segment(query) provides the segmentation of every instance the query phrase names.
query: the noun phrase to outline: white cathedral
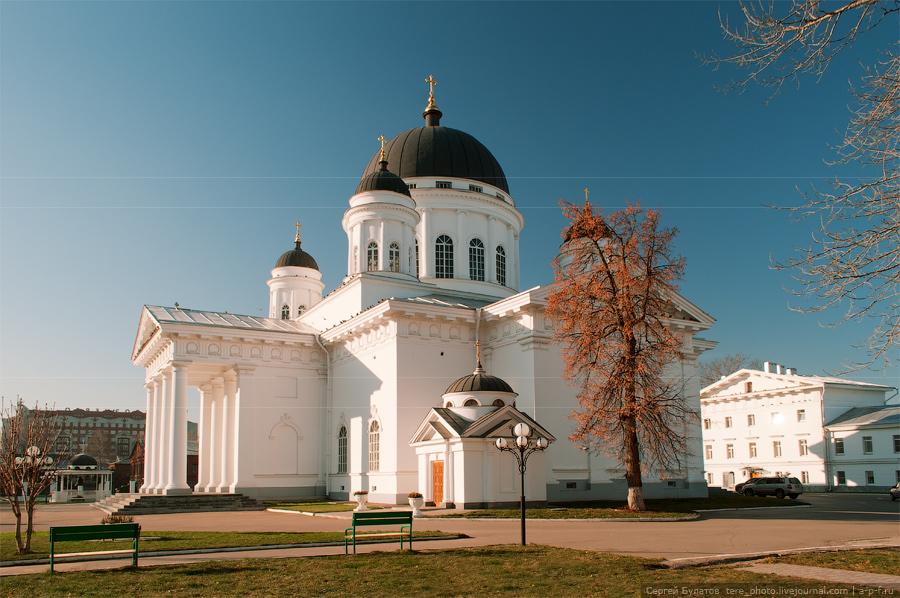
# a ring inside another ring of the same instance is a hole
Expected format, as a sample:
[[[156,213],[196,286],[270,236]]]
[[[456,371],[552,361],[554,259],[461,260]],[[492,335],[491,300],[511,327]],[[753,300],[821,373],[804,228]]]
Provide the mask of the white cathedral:
[[[451,508],[477,508],[517,503],[521,490],[514,456],[495,447],[497,437],[513,437],[512,427],[523,421],[552,444],[528,460],[525,494],[529,502],[625,498],[624,472],[605,456],[592,454],[569,441],[577,391],[562,380],[563,364],[545,308],[550,285],[519,290],[519,238],[524,224],[499,163],[484,145],[467,133],[440,125],[441,114],[431,93],[422,126],[395,135],[371,158],[341,223],[348,239],[347,274],[339,286],[327,294],[316,260],[300,246],[299,226],[295,246],[278,258],[269,281],[269,318],[144,305],[132,356],[133,363],[145,368],[147,413],[143,494],[240,493],[259,499],[321,497],[346,500],[354,491],[367,490],[370,503],[404,504],[410,492],[421,492],[428,503]],[[715,321],[681,296],[675,296],[677,311],[669,325],[684,338],[684,359],[672,373],[699,412],[698,356],[716,344],[696,337]],[[662,476],[645,476],[644,497],[706,496],[699,427],[685,469]],[[199,481],[192,489],[186,482],[188,387],[199,388]]]

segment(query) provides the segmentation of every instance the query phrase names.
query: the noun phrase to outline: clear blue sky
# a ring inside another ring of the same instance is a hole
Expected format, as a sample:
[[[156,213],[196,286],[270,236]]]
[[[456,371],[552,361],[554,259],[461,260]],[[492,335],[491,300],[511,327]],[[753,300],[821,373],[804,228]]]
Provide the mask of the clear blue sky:
[[[267,311],[267,280],[278,256],[292,247],[295,220],[303,221],[303,247],[317,259],[329,291],[346,273],[346,239],[339,222],[365,165],[378,148],[377,138],[421,125],[431,73],[444,124],[470,133],[490,148],[507,173],[512,194],[527,221],[521,237],[523,288],[547,283],[563,225],[557,199],[580,201],[587,186],[592,200],[613,209],[626,197],[663,210],[664,223],[679,228],[677,246],[688,262],[682,293],[719,321],[704,336],[721,344],[713,355],[740,352],[818,375],[862,356],[850,347],[867,336],[870,323],[832,329],[820,327],[840,314],[802,315],[789,310],[791,276],[771,269],[771,259],[789,257],[792,246],[809,243],[809,224],[791,225],[785,214],[762,206],[798,204],[801,190],[841,173],[824,164],[848,119],[848,81],[859,81],[860,61],[875,62],[878,48],[896,40],[897,23],[886,23],[839,58],[821,80],[806,78],[766,105],[767,89],[727,95],[715,90],[732,75],[701,66],[694,54],[729,50],[719,28],[719,2],[435,2],[3,2],[0,11],[0,395],[68,407],[144,409],[143,371],[129,362],[143,303],[261,315]],[[897,386],[898,370],[855,373],[852,378]]]

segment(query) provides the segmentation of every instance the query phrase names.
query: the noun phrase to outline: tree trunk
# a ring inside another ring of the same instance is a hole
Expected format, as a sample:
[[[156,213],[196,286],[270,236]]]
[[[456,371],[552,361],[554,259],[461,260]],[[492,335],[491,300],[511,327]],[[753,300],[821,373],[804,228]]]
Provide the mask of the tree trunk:
[[[642,495],[642,482],[639,446],[636,427],[636,421],[634,416],[628,416],[625,421],[625,452],[626,480],[628,488],[628,508],[633,511],[642,511],[647,510]]]

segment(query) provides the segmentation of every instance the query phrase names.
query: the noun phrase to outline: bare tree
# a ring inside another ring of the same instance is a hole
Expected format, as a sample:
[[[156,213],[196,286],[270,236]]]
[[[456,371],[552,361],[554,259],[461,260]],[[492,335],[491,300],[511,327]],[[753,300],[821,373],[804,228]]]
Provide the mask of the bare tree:
[[[872,334],[858,346],[867,349],[867,360],[844,365],[851,369],[860,369],[882,363],[889,365],[900,340],[900,190],[900,150],[897,143],[900,130],[900,60],[896,48],[888,48],[880,61],[867,67],[861,88],[850,88],[854,99],[851,120],[836,148],[838,158],[831,165],[856,165],[860,174],[857,178],[829,181],[827,190],[815,189],[803,195],[804,201],[796,207],[785,207],[795,220],[817,218],[810,246],[798,247],[795,257],[775,262],[776,269],[792,269],[798,285],[790,292],[809,301],[795,310],[813,313],[839,307],[844,314],[831,325],[871,318],[876,322]],[[732,82],[725,90],[743,89],[751,82],[774,88],[773,97],[785,82],[806,73],[823,74],[835,55],[851,46],[856,37],[867,32],[900,10],[900,0],[852,0],[839,5],[818,0],[794,0],[767,4],[741,4],[745,25],[739,29],[722,19],[725,35],[738,48],[732,56],[704,58],[711,65],[731,64],[747,72],[745,77]]]
[[[625,466],[629,509],[646,510],[642,493],[642,471],[654,467],[661,471],[683,471],[684,457],[689,455],[689,425],[699,417],[678,388],[669,383],[664,371],[681,357],[682,339],[667,328],[668,318],[673,313],[672,296],[683,273],[685,260],[673,252],[672,243],[676,230],[661,227],[659,213],[634,204],[606,216],[587,202],[582,206],[560,202],[570,222],[563,232],[566,241],[555,264],[555,280],[546,311],[554,320],[555,337],[562,344],[566,379],[578,383],[580,408],[572,415],[577,426],[570,440],[605,453]]]
[[[88,440],[84,452],[98,460],[102,467],[106,467],[111,463],[115,463],[118,459],[116,453],[116,447],[111,435],[106,429],[96,428]]]
[[[724,376],[727,376],[741,369],[751,369],[762,370],[762,362],[757,359],[753,359],[742,353],[736,353],[734,354],[727,354],[716,358],[710,359],[700,362],[700,383],[701,387],[705,387],[717,381]]]
[[[27,409],[20,399],[13,405],[3,405],[0,411],[3,426],[0,435],[0,491],[4,500],[9,504],[16,519],[15,537],[18,552],[22,555],[31,551],[35,504],[38,496],[47,492],[55,475],[54,459],[50,456],[56,454],[56,462],[67,457],[56,452],[59,437],[62,431],[62,419],[57,417],[55,411],[47,409]],[[23,510],[27,521],[24,540],[22,536],[22,518]]]

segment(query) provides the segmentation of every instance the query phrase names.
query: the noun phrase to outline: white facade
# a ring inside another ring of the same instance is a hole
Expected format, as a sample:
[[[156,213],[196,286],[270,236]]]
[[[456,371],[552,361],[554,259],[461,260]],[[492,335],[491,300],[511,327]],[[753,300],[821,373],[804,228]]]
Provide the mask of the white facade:
[[[735,484],[757,475],[790,475],[801,479],[807,489],[819,490],[853,486],[887,487],[895,484],[898,454],[894,450],[893,434],[898,434],[897,408],[885,407],[886,393],[894,389],[889,387],[828,377],[802,376],[768,362],[763,371],[743,369],[714,383],[701,391],[701,420],[703,440],[704,471],[709,485],[732,489]],[[847,452],[851,445],[859,444],[862,452],[861,427],[876,425],[869,421],[855,420],[831,430],[830,423],[840,421],[860,408],[866,413],[878,412],[889,416],[893,408],[893,418],[879,419],[877,452],[851,458]],[[844,472],[854,471],[856,481],[865,479],[865,472],[877,471],[871,484],[838,483],[836,464],[840,461],[847,463]],[[853,443],[848,439],[844,455],[835,455],[834,438],[853,437]]]
[[[576,500],[625,497],[624,473],[610,474],[608,459],[586,453],[567,440],[572,430],[569,416],[577,405],[575,389],[563,382],[559,348],[553,341],[553,323],[545,314],[548,286],[519,291],[519,236],[525,222],[512,197],[499,186],[454,174],[403,176],[410,193],[369,187],[352,196],[342,222],[348,241],[347,271],[336,288],[322,298],[323,283],[310,255],[300,252],[299,263],[282,256],[281,265],[271,272],[269,318],[145,306],[131,359],[146,371],[148,426],[144,492],[174,494],[190,492],[184,480],[181,434],[186,421],[187,387],[200,388],[199,481],[194,492],[238,492],[261,498],[316,496],[349,497],[355,490],[369,490],[369,501],[402,504],[412,490],[434,498],[433,462],[443,460],[443,504],[496,504],[518,496],[515,470],[490,442],[505,431],[504,425],[478,438],[438,437],[422,432],[434,409],[445,408],[444,390],[455,380],[474,369],[477,340],[482,345],[481,361],[488,373],[506,380],[516,393],[513,407],[488,406],[512,423],[525,417],[559,440],[528,465],[528,500]],[[679,295],[671,326],[684,337],[685,359],[672,373],[698,407],[697,357],[716,344],[696,338],[715,321]],[[666,479],[645,478],[645,497],[706,495],[698,428],[692,457],[685,469]]]

